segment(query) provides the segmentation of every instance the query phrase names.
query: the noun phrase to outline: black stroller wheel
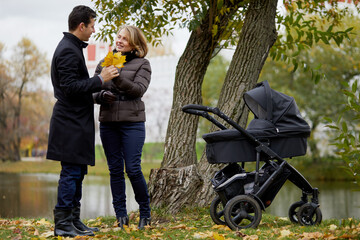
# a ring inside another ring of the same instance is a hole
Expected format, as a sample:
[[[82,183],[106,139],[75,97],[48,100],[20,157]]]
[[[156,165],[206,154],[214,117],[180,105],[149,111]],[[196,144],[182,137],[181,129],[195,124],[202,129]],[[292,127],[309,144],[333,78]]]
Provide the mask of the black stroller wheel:
[[[300,224],[306,226],[320,224],[322,220],[322,213],[319,207],[314,208],[313,204],[309,203],[306,203],[300,207],[298,212],[297,214],[297,218]]]
[[[296,223],[298,223],[299,222],[297,217],[297,213],[298,213],[300,207],[306,203],[307,202],[301,201],[300,201],[293,203],[290,207],[288,213],[289,218],[291,222]]]
[[[247,195],[238,195],[233,198],[226,204],[225,209],[225,220],[228,226],[233,230],[248,228],[253,227],[251,228],[256,228],[259,224],[261,220],[262,216],[262,211],[257,201],[251,197]]]
[[[210,209],[210,215],[214,223],[218,224],[219,225],[226,225],[226,223],[224,217],[224,206],[219,196],[218,196],[214,198],[215,199],[211,202]]]

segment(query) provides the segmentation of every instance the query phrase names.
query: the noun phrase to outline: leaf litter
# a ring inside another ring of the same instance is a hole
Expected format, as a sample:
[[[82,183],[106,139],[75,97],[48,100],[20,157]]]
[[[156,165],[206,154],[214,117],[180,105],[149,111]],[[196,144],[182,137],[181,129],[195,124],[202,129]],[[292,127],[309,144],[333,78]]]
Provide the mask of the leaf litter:
[[[210,217],[205,215],[205,210],[203,218],[195,217],[196,214],[179,216],[170,220],[155,214],[151,226],[147,226],[144,230],[139,230],[135,223],[138,222],[138,213],[131,217],[133,223],[123,229],[119,228],[114,217],[102,217],[83,221],[88,225],[92,227],[100,227],[100,231],[95,233],[95,236],[78,236],[74,238],[59,237],[55,237],[53,233],[54,227],[53,222],[43,218],[39,220],[29,219],[4,219],[0,218],[0,239],[7,239],[15,240],[26,239],[38,239],[42,240],[51,239],[63,240],[72,239],[82,240],[89,239],[129,239],[133,240],[142,239],[200,239],[225,240],[239,239],[248,240],[271,239],[295,239],[304,240],[323,239],[327,240],[340,239],[360,239],[360,221],[351,218],[340,220],[325,220],[320,225],[314,226],[301,226],[290,222],[287,218],[283,218],[268,216],[262,220],[257,229],[242,229],[238,231],[233,231],[228,227],[224,225],[217,225],[213,223]]]

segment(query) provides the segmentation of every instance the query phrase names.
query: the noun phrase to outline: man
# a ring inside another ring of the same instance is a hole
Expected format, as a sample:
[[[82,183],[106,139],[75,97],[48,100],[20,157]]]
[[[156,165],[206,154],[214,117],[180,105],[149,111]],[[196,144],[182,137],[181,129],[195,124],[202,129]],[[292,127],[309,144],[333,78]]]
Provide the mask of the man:
[[[104,69],[99,76],[89,77],[83,54],[83,49],[88,45],[83,41],[88,41],[94,30],[96,14],[90,7],[80,5],[74,8],[68,17],[69,32],[64,32],[64,37],[59,43],[56,49],[52,60],[51,71],[51,77],[54,90],[54,95],[57,100],[54,106],[50,124],[47,159],[61,161],[62,168],[58,185],[58,192],[57,203],[54,210],[54,219],[55,223],[54,236],[78,236],[94,235],[93,231],[98,231],[98,228],[89,228],[80,221],[80,202],[82,195],[82,182],[87,171],[87,165],[95,166],[95,146],[94,111],[92,93],[101,90],[102,84],[119,75],[117,69],[113,66]]]

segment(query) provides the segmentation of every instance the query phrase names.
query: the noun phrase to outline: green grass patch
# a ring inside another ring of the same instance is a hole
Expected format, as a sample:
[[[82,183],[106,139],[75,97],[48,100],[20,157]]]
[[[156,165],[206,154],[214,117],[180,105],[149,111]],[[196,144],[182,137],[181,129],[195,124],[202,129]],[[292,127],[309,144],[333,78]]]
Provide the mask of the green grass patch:
[[[89,219],[83,220],[87,225],[100,228],[100,232],[97,232],[95,237],[91,237],[91,239],[195,239],[263,239],[269,240],[280,239],[359,239],[360,229],[360,223],[359,219],[325,220],[320,224],[315,226],[302,226],[290,222],[288,218],[272,216],[264,213],[258,228],[243,229],[236,231],[230,230],[227,226],[219,225],[215,225],[211,219],[208,208],[186,208],[176,214],[169,214],[165,208],[152,210],[152,224],[144,230],[138,230],[137,227],[139,216],[138,212],[134,212],[130,213],[130,225],[123,230],[117,227],[115,217],[99,217],[95,219]],[[0,239],[59,239],[53,236],[53,221],[45,219],[28,219],[21,218],[17,219],[0,219]]]
[[[31,162],[4,162],[0,163],[0,172],[13,173],[50,173],[59,174],[61,169],[60,162],[56,161],[46,160],[41,161]],[[88,168],[88,175],[108,176],[109,174],[107,163],[104,161],[97,161],[95,166],[91,167],[90,165]],[[156,162],[142,162],[142,167],[143,173],[146,179],[148,179],[150,174],[151,169],[160,167],[160,161]]]

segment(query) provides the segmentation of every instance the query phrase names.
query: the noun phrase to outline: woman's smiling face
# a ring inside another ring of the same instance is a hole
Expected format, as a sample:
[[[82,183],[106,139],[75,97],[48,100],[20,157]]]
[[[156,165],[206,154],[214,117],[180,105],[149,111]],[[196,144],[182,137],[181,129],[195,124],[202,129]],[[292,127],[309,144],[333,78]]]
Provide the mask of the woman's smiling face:
[[[129,34],[127,30],[126,29],[122,29],[118,34],[115,41],[116,45],[116,50],[119,52],[126,53],[124,52],[129,52],[133,50],[129,43]]]

